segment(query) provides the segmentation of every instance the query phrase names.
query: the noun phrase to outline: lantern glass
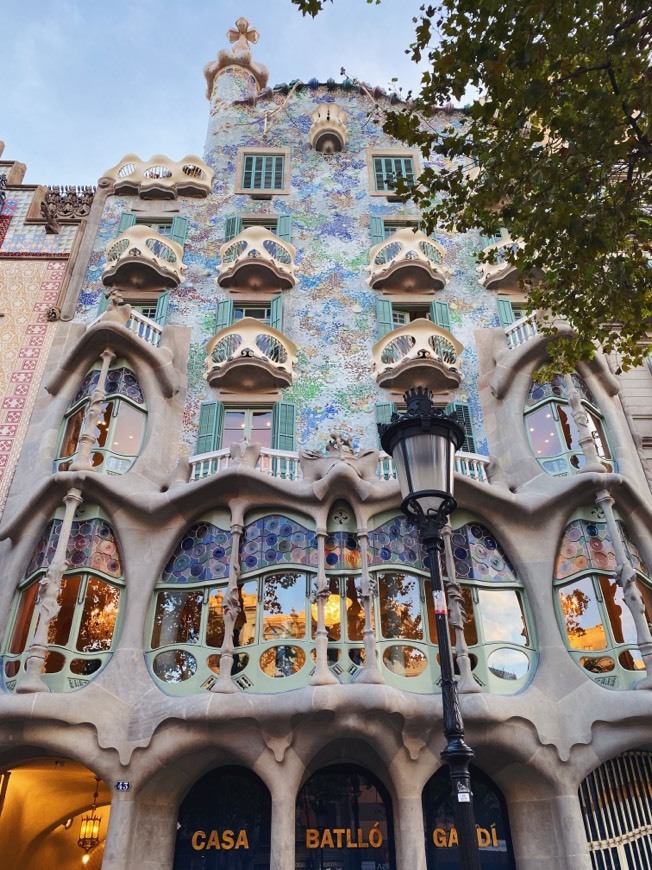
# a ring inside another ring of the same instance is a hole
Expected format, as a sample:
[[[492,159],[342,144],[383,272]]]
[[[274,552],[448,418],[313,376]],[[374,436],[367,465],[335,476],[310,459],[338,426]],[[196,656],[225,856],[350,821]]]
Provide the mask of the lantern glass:
[[[435,433],[431,431],[411,432],[396,444],[393,454],[399,485],[404,499],[416,493],[423,492],[423,496],[418,499],[419,504],[424,513],[437,512],[440,508],[445,496],[452,496],[454,461],[454,446],[450,439],[441,430]]]

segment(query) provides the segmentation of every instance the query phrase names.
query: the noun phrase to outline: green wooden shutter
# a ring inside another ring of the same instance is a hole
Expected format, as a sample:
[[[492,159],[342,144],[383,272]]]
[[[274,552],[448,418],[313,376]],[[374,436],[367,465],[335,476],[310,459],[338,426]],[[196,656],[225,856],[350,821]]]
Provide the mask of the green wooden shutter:
[[[285,241],[291,242],[291,215],[280,215],[277,220],[276,235]]]
[[[376,303],[377,327],[377,339],[381,338],[394,329],[392,317],[392,305],[391,301],[384,299],[378,299]]]
[[[381,217],[371,215],[370,218],[370,222],[371,242],[372,246],[383,242],[385,238],[384,219]]]
[[[270,326],[275,329],[282,332],[283,330],[283,302],[282,295],[278,295],[271,300],[270,307]]]
[[[218,301],[216,309],[216,332],[220,331],[220,330],[232,325],[234,314],[234,307],[233,300],[227,299],[228,300]]]
[[[173,218],[170,235],[171,240],[177,243],[183,247],[185,244],[187,236],[189,222],[187,218],[179,216]]]
[[[169,290],[162,293],[158,298],[154,320],[158,324],[162,326],[166,324],[170,297],[170,292]]]
[[[430,313],[432,322],[444,329],[450,332],[450,311],[448,302],[438,301],[432,301],[430,309]]]
[[[242,219],[238,216],[226,217],[225,228],[225,242],[230,240],[236,236],[242,231],[243,227]]]
[[[103,288],[100,292],[97,311],[97,317],[104,313],[107,309],[109,305],[109,300],[105,294],[105,289]],[[110,288],[106,288],[107,290]]]
[[[452,402],[446,405],[445,410],[446,414],[455,414],[457,421],[465,431],[465,439],[460,449],[465,452],[476,453],[475,440],[469,407],[468,403]]]
[[[219,448],[221,441],[224,413],[224,407],[222,402],[214,401],[209,401],[201,403],[200,410],[198,433],[196,449],[197,454],[209,453]]]
[[[397,411],[396,403],[391,402],[386,402],[384,403],[377,403],[375,406],[375,416],[376,424],[389,424],[391,421],[391,415]]]
[[[129,212],[123,212],[120,217],[119,225],[118,230],[118,234],[122,234],[128,229],[136,224],[136,214]]]
[[[514,323],[515,319],[511,303],[508,299],[498,297],[497,299],[498,313],[500,324],[504,329]]]
[[[295,451],[295,404],[286,402],[278,402],[273,406],[272,419],[272,445],[274,449],[291,451]]]

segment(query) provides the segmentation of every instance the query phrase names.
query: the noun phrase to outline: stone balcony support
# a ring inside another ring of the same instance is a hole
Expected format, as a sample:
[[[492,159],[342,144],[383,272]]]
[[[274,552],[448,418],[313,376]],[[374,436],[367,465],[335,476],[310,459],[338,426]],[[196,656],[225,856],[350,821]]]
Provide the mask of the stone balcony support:
[[[176,199],[179,195],[186,196],[206,197],[210,193],[214,172],[202,159],[194,155],[188,155],[179,161],[174,161],[163,155],[155,155],[147,161],[141,160],[136,154],[127,154],[117,165],[106,171],[103,177],[113,182],[113,190],[115,194],[137,195],[144,199],[151,198]]]
[[[207,355],[205,377],[210,385],[228,392],[252,391],[258,393],[269,393],[290,386],[294,379],[294,367],[296,363],[296,345],[282,333],[254,318],[245,317],[233,325],[220,330],[206,346]]]
[[[422,232],[407,227],[399,230],[380,243],[371,248],[368,284],[374,289],[382,290],[387,293],[432,293],[443,288],[447,283],[449,271],[443,264],[445,253],[443,247]]]
[[[218,268],[218,283],[222,288],[230,289],[234,292],[276,292],[294,287],[296,280],[294,268],[296,251],[293,245],[281,239],[273,233],[261,226],[254,226],[246,229],[224,244],[220,250],[221,264]]]
[[[181,283],[186,266],[182,263],[183,249],[179,244],[163,236],[148,226],[135,224],[110,243],[107,249],[107,261],[101,278],[105,286],[118,288],[125,293],[167,288],[176,288]]]
[[[517,268],[507,260],[507,254],[516,252],[522,247],[522,243],[512,240],[509,236],[483,249],[484,254],[496,251],[495,262],[483,262],[477,268],[480,276],[479,281],[485,289],[496,290],[519,289],[519,273]]]
[[[441,392],[457,388],[462,380],[458,365],[458,358],[465,347],[446,330],[422,317],[388,333],[372,347],[372,372],[380,388],[404,391],[415,383],[425,383],[435,392]]]

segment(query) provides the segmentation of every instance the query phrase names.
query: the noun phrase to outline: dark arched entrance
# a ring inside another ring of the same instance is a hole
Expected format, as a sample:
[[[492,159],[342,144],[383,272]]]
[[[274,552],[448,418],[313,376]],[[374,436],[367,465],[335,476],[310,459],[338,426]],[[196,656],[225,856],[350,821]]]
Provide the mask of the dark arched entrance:
[[[378,779],[362,767],[351,764],[338,764],[321,769],[311,776],[298,795],[296,809],[296,870],[389,870],[396,869],[391,800],[387,791]]]
[[[256,775],[245,769],[231,766],[216,769],[207,774],[191,788],[181,805],[179,812],[174,864],[174,870],[268,870],[270,862],[271,799],[267,788]]]
[[[471,765],[471,777],[481,870],[516,870],[514,859],[506,805],[502,794],[492,780],[475,767]],[[458,870],[460,859],[455,826],[448,766],[445,766],[432,776],[424,788],[422,795],[427,865],[428,870]]]

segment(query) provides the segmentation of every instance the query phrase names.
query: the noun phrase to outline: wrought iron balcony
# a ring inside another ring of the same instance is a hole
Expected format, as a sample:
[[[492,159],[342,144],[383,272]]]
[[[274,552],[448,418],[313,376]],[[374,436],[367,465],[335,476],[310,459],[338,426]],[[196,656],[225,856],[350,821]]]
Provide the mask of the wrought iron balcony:
[[[309,134],[310,147],[324,154],[330,154],[341,151],[347,145],[348,135],[345,122],[347,113],[335,103],[322,103],[311,113],[312,124]]]
[[[221,264],[218,268],[218,282],[220,286],[235,291],[272,292],[280,290],[291,289],[296,283],[294,264],[296,250],[293,245],[281,239],[273,233],[261,226],[254,226],[246,229],[224,244],[220,250]]]
[[[245,317],[233,325],[220,330],[206,346],[207,353],[205,377],[210,385],[229,392],[252,391],[258,393],[272,392],[291,385],[294,378],[294,367],[296,363],[296,345],[282,333],[254,318]]]
[[[201,158],[190,154],[180,161],[176,162],[163,155],[156,155],[147,161],[141,160],[137,155],[128,154],[118,164],[107,171],[103,176],[113,181],[114,194],[125,194],[138,195],[142,198],[176,198],[180,195],[206,197],[210,193],[214,172]]]
[[[179,244],[166,238],[146,225],[137,225],[130,228],[110,243],[106,253],[107,261],[101,278],[105,286],[114,287],[127,291],[141,291],[168,288],[175,288],[181,283],[186,266],[182,263],[183,249]]]
[[[519,280],[518,269],[512,264],[507,261],[507,254],[517,252],[523,244],[517,241],[513,241],[509,236],[483,249],[483,253],[496,252],[496,261],[492,263],[482,263],[477,267],[480,274],[480,283],[487,289],[504,289],[519,287]]]
[[[403,292],[426,293],[441,289],[447,284],[449,271],[443,264],[445,253],[443,247],[420,231],[415,231],[407,227],[399,230],[371,249],[368,282],[373,289],[379,289],[389,293],[394,292]]]
[[[386,334],[372,348],[373,359],[372,370],[379,387],[404,391],[415,383],[425,383],[435,391],[453,389],[461,383],[461,374],[457,366],[459,356],[464,348],[450,333],[423,317]]]

